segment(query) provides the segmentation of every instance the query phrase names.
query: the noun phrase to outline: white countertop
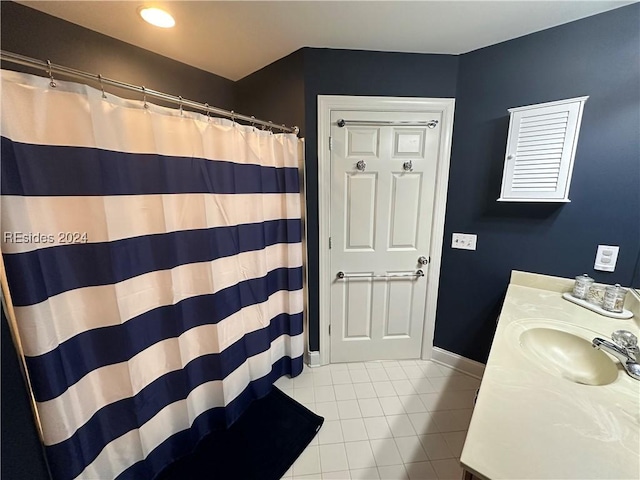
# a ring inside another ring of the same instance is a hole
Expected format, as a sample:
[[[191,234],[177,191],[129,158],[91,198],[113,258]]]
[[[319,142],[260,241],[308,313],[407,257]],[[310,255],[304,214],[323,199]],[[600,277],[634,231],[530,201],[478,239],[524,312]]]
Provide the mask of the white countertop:
[[[550,373],[537,361],[526,355],[520,345],[519,336],[525,329],[538,326],[559,329],[584,338],[590,342],[596,335],[608,339],[613,331],[623,329],[639,335],[640,304],[628,293],[625,307],[634,313],[634,318],[626,320],[607,318],[561,298],[561,293],[572,290],[573,280],[514,271],[512,275],[461,457],[463,467],[481,478],[517,480],[522,479],[633,479],[640,480],[640,382],[628,376],[616,359],[619,374],[611,384],[595,386],[576,383]]]

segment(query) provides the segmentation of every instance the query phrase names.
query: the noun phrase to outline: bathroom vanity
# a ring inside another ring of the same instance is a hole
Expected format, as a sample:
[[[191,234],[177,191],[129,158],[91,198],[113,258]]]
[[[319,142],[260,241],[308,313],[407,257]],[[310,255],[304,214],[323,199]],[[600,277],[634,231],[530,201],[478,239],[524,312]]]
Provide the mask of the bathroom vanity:
[[[616,358],[591,346],[595,337],[610,339],[613,331],[627,330],[640,337],[640,301],[628,294],[625,307],[634,314],[633,318],[624,320],[605,317],[563,299],[561,294],[572,290],[574,280],[515,271],[512,275],[461,457],[461,463],[466,472],[466,478],[495,479],[640,479],[640,382],[630,377]]]

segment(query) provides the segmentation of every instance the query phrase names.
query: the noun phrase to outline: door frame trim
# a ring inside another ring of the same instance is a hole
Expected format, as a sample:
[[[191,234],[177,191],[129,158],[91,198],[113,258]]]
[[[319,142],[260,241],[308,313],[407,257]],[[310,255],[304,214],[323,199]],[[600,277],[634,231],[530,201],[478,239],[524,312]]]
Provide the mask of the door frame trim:
[[[329,243],[331,196],[331,174],[329,141],[331,128],[330,119],[332,110],[431,112],[436,111],[441,112],[443,133],[438,154],[435,191],[434,210],[429,256],[431,260],[427,270],[427,292],[424,321],[421,358],[427,360],[432,357],[436,313],[443,241],[453,127],[455,98],[380,97],[362,96],[318,95],[317,105],[318,113],[317,125],[318,157],[319,272],[319,317],[320,365],[330,364],[330,339],[329,335],[330,315],[330,286],[331,280]]]

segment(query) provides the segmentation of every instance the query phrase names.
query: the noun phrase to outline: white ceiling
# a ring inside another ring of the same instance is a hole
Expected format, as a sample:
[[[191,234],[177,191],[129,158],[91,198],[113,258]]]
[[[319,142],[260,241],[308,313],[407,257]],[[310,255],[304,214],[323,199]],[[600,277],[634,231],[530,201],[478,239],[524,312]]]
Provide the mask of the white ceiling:
[[[239,79],[304,46],[423,53],[460,54],[636,2],[632,1],[361,1],[173,1],[157,2],[134,1],[20,1],[25,5],[126,42],[233,80]],[[145,24],[137,14],[138,7],[144,4],[162,6],[176,18],[176,28],[162,29]]]

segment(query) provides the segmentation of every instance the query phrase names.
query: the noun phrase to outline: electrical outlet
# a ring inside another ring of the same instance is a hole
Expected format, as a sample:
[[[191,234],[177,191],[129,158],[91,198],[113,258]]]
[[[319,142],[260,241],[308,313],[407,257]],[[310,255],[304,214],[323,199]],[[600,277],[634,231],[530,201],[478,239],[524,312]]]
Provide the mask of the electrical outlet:
[[[476,250],[477,236],[476,234],[471,234],[453,233],[452,238],[452,248],[459,249]]]
[[[602,245],[598,245],[596,257],[594,265],[594,270],[598,270],[602,271],[613,272],[615,268],[619,251],[619,246]]]

